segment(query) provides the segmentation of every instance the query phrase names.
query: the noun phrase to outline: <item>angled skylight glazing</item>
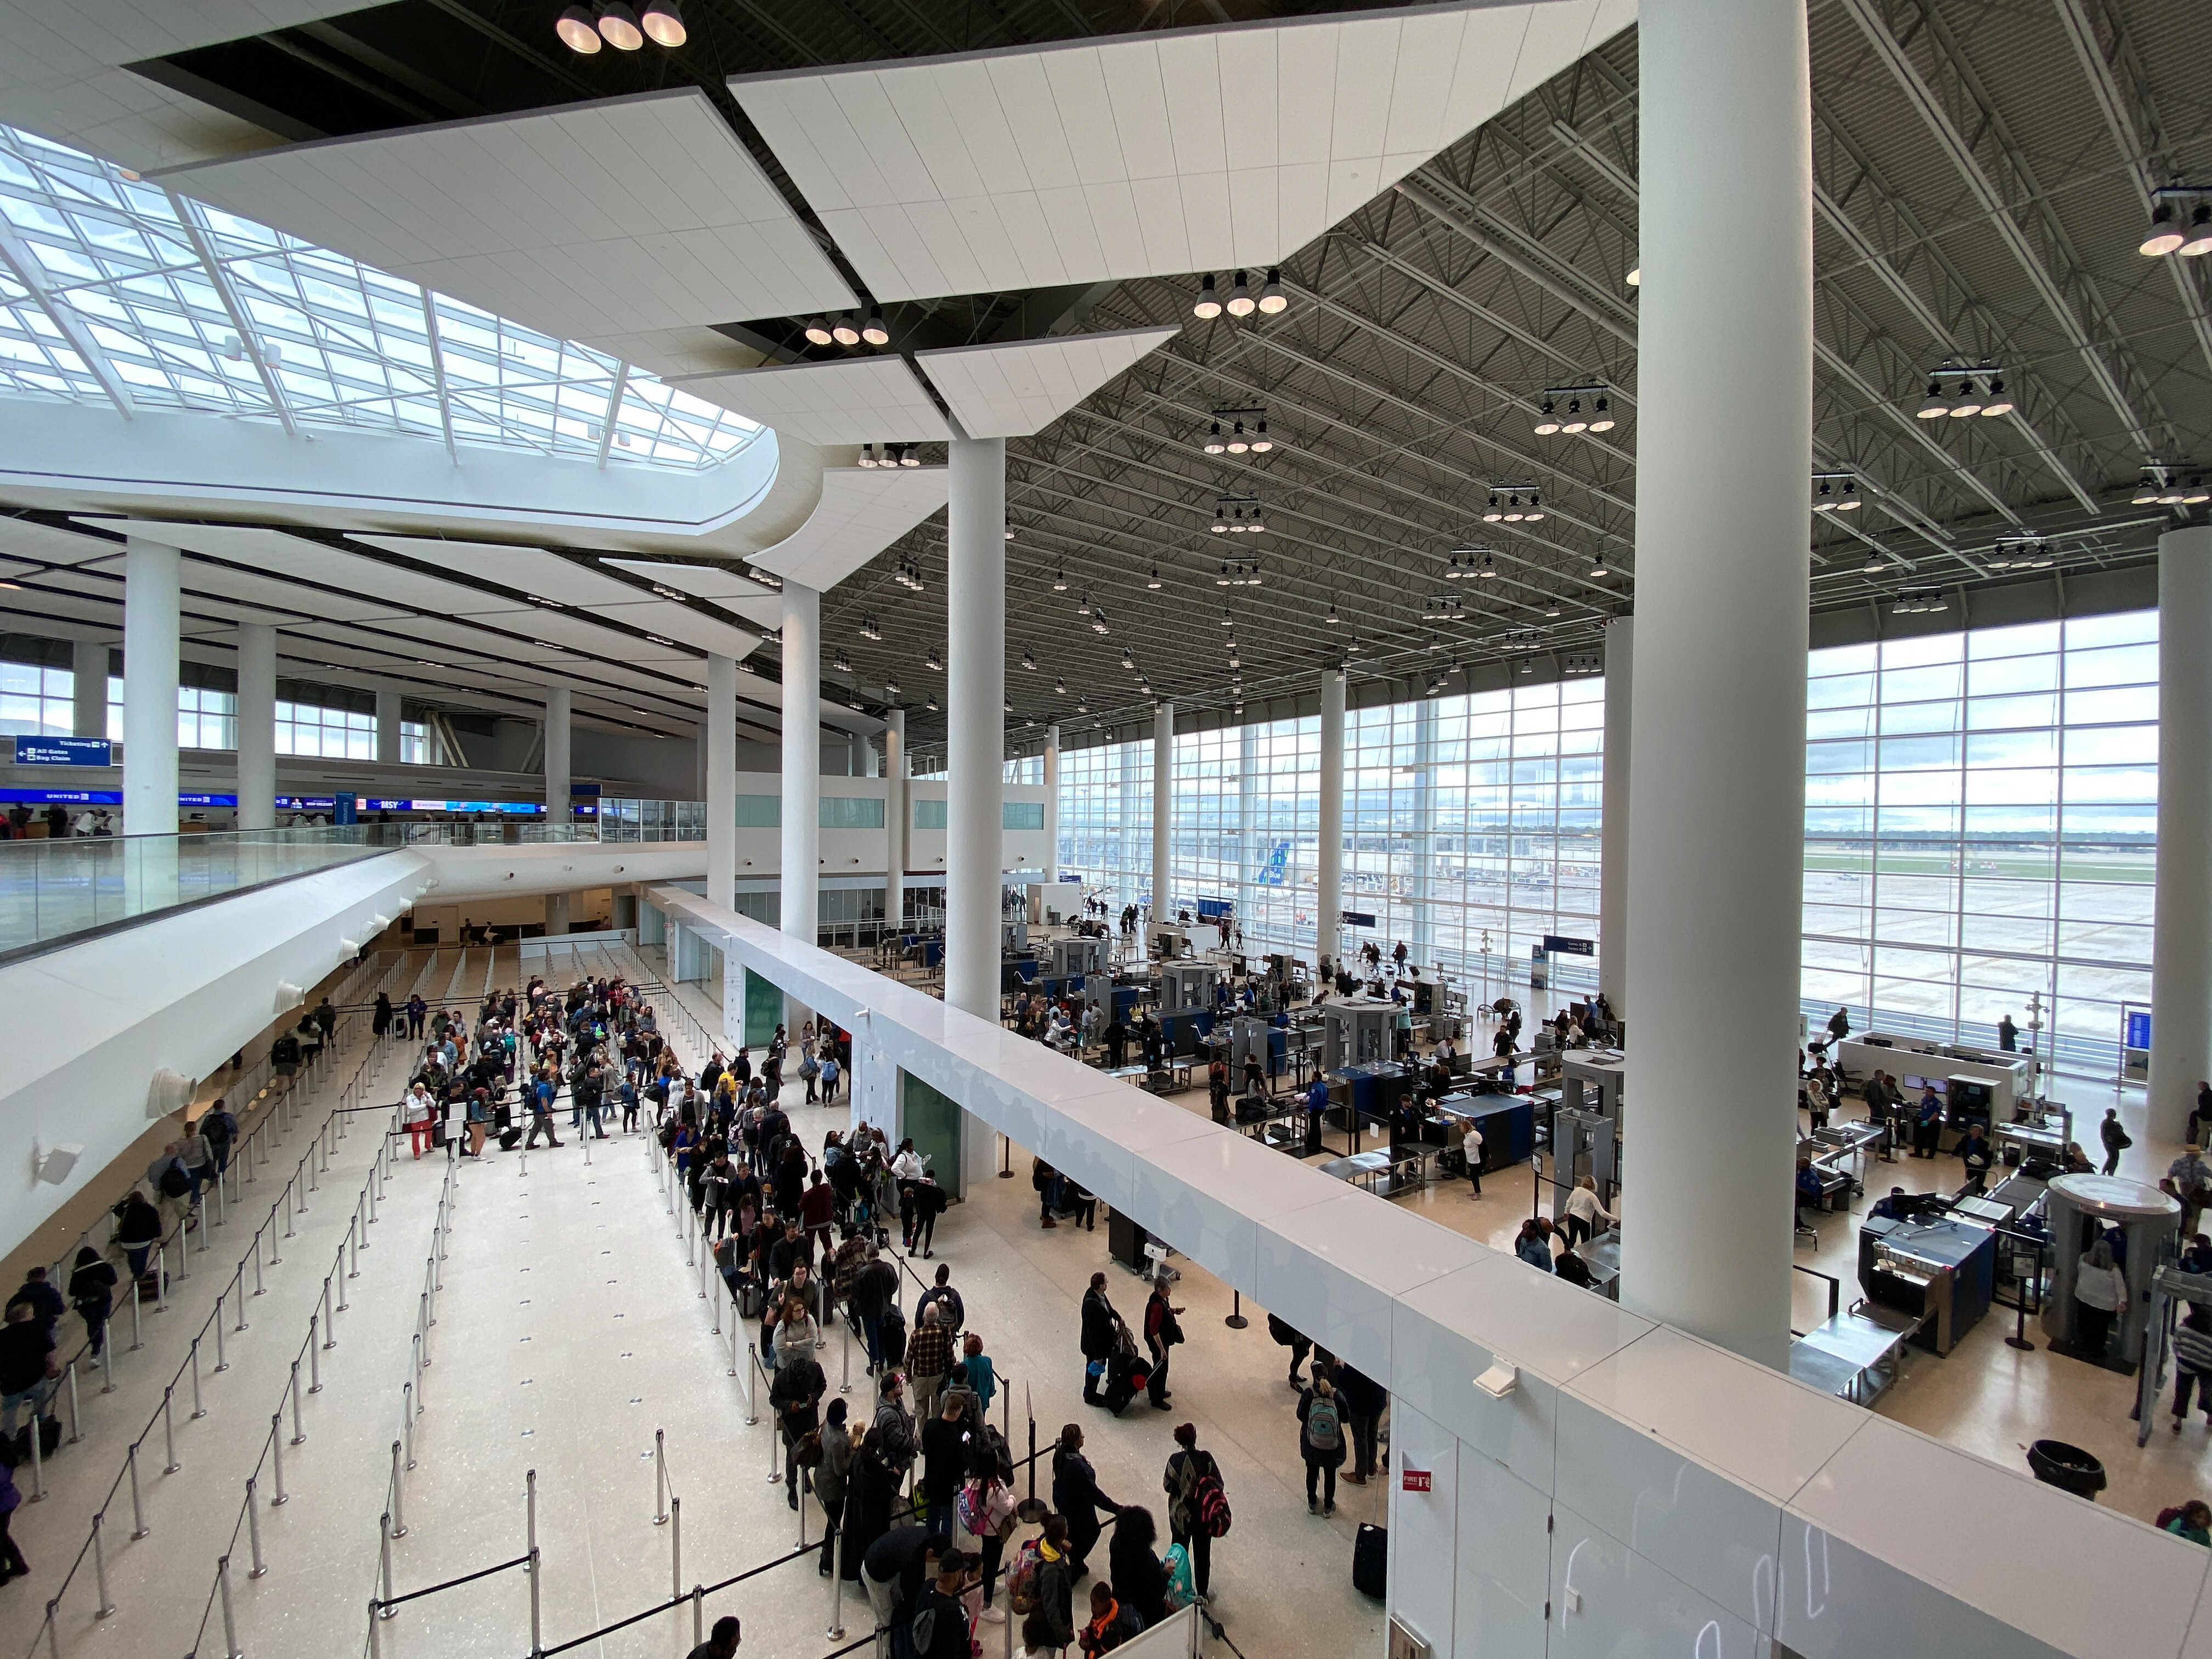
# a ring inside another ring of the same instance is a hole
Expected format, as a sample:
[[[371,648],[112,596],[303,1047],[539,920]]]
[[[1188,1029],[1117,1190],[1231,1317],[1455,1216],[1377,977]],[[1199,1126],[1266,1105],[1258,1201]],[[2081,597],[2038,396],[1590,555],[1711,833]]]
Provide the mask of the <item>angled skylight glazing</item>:
[[[763,428],[581,344],[562,341],[163,189],[108,162],[9,127],[0,126],[0,393],[205,411],[299,427],[410,433],[454,446],[495,446],[678,471],[710,469],[733,456]]]

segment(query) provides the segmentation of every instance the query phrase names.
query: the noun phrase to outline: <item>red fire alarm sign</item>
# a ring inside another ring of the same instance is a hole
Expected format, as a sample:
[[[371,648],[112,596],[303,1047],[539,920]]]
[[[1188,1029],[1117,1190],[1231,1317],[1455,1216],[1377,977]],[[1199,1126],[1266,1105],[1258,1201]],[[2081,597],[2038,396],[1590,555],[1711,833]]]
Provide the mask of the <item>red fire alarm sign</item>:
[[[1429,1492],[1431,1489],[1431,1472],[1408,1468],[1402,1471],[1402,1490],[1408,1492]]]

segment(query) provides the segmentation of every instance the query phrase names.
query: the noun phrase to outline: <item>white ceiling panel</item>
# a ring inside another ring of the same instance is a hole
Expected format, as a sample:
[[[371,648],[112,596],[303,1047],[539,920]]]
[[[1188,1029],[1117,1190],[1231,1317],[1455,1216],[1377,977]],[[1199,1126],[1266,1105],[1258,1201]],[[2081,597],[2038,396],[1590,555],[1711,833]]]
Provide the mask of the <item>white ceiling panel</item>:
[[[1416,12],[1258,24],[732,80],[732,90],[872,293],[893,300],[1267,266],[1283,259],[1620,27],[1619,8],[1601,0],[1503,5],[1474,3]]]
[[[611,559],[605,562],[665,587],[708,600],[767,631],[780,628],[781,600],[779,592],[723,567]]]
[[[640,628],[691,647],[743,661],[759,643],[759,635],[724,623],[678,602],[656,599],[643,605],[625,606],[612,614],[626,624]],[[648,659],[635,651],[626,653],[634,661]],[[696,656],[686,651],[684,660],[696,664]]]
[[[593,606],[635,604],[650,600],[654,597],[642,589],[540,547],[502,545],[442,538],[357,533],[350,538],[419,562],[436,564],[459,574],[563,604]]]
[[[555,611],[535,609],[483,612],[472,619],[535,640],[620,661],[665,665],[696,661],[696,652],[674,644],[655,645],[588,619]],[[621,619],[627,623],[643,625],[625,615]]]
[[[121,555],[125,550],[121,544],[101,538],[14,517],[0,517],[0,553],[40,564],[82,564]]]
[[[853,307],[858,302],[815,241],[702,91],[687,88],[561,108],[294,145],[170,170],[160,177],[177,189],[446,294],[572,340],[605,334],[614,319],[626,333]]]
[[[295,578],[355,595],[380,595],[393,605],[464,617],[489,608],[508,608],[512,602],[460,585],[380,562],[369,556],[333,548],[274,529],[250,526],[186,525],[164,521],[85,517],[84,520],[118,533],[134,534],[185,550],[263,570],[279,578]],[[305,590],[299,594],[303,610],[319,607],[325,595]]]
[[[823,474],[823,493],[811,515],[789,538],[750,558],[750,563],[819,592],[834,587],[915,526],[945,505],[949,489],[948,470],[941,467],[827,469]]]
[[[1030,436],[1181,331],[1169,326],[921,351],[916,360],[968,435],[978,438]]]
[[[903,359],[893,354],[771,366],[730,374],[689,377],[672,381],[696,395],[805,442],[819,445],[947,439],[951,434],[940,411]]]

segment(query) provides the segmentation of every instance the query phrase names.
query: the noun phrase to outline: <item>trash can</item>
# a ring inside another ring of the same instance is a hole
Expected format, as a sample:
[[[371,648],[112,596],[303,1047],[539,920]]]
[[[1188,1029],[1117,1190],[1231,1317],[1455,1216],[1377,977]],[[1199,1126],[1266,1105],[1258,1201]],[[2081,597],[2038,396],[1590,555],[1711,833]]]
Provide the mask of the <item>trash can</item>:
[[[2078,1447],[2052,1439],[2039,1439],[2031,1445],[2027,1457],[2036,1480],[2093,1500],[2108,1484],[2105,1469],[2099,1458]]]

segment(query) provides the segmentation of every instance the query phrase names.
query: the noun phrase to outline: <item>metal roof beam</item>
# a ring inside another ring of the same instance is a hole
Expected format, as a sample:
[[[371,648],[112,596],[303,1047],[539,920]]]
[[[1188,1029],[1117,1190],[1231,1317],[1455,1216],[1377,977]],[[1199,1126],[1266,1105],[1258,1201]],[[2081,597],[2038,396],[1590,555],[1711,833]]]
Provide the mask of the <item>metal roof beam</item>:
[[[208,241],[198,217],[198,204],[164,187],[170,205],[237,334],[243,352],[258,374],[272,408],[289,436],[298,436],[297,424],[283,390],[262,349],[249,318],[226,270]]]
[[[42,268],[34,252],[11,222],[0,215],[0,259],[27,292],[34,304],[63,336],[118,412],[127,419],[135,415],[135,404],[127,386],[81,316],[52,293],[42,281]]]

